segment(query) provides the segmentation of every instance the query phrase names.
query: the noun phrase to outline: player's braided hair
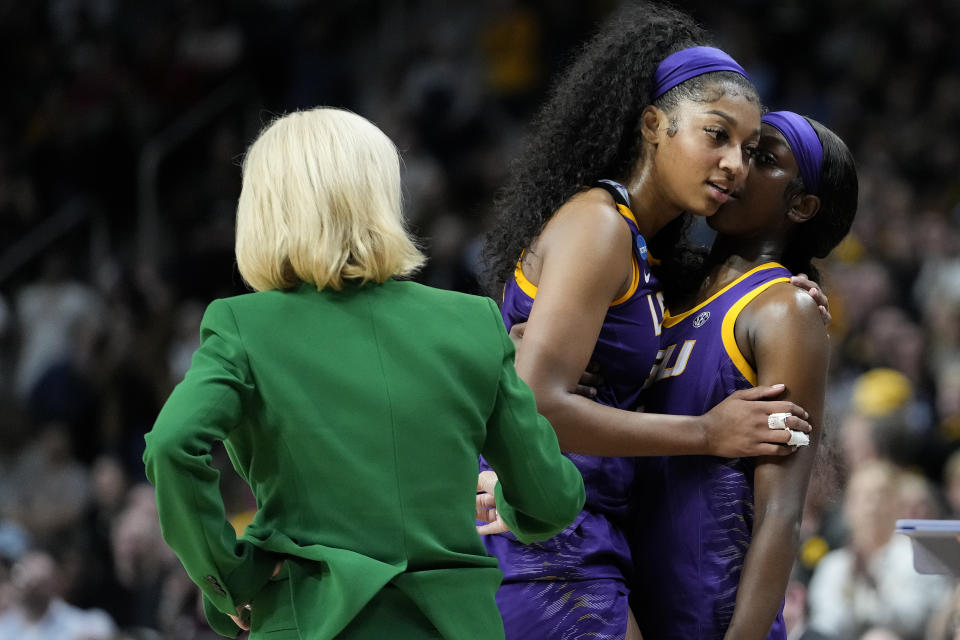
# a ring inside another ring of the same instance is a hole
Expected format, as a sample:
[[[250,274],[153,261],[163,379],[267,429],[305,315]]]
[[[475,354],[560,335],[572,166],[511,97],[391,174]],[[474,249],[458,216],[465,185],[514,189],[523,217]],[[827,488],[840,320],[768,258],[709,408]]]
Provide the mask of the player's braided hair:
[[[601,178],[627,179],[636,165],[643,150],[639,119],[644,108],[651,103],[651,85],[657,66],[667,55],[688,47],[708,44],[705,31],[685,14],[668,7],[645,2],[627,2],[607,20],[561,76],[535,120],[518,158],[513,162],[508,182],[496,199],[497,220],[485,239],[483,284],[488,293],[499,300],[504,282],[510,277],[521,254],[555,211],[583,186]],[[752,101],[760,102],[755,89],[743,76],[729,72],[717,72],[691,79],[662,95],[654,104],[669,113],[682,100],[714,101],[729,91],[740,91]]]

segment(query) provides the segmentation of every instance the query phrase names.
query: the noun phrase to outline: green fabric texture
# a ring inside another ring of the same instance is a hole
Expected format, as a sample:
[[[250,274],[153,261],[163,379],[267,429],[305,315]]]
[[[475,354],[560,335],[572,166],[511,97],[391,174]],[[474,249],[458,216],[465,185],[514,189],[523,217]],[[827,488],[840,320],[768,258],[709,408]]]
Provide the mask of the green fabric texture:
[[[163,535],[202,592],[208,623],[221,635],[234,638],[239,630],[227,616],[246,603],[252,604],[251,638],[272,637],[287,630],[308,639],[335,638],[389,584],[414,603],[444,638],[488,640],[504,637],[494,598],[501,575],[475,530],[474,511],[478,455],[483,454],[501,477],[496,492],[498,510],[520,540],[528,542],[550,538],[575,519],[584,501],[583,481],[573,464],[560,453],[552,428],[537,412],[533,395],[513,370],[514,351],[495,304],[489,299],[433,289],[411,282],[392,281],[320,292],[307,284],[286,292],[270,291],[213,301],[201,324],[201,344],[183,381],[174,389],[147,438],[144,459],[148,479],[155,485]],[[258,512],[239,540],[228,522],[219,489],[219,473],[211,466],[211,448],[221,440],[237,473],[250,485],[257,500]],[[282,590],[270,578],[276,563],[285,559]],[[258,610],[257,594],[273,603]]]

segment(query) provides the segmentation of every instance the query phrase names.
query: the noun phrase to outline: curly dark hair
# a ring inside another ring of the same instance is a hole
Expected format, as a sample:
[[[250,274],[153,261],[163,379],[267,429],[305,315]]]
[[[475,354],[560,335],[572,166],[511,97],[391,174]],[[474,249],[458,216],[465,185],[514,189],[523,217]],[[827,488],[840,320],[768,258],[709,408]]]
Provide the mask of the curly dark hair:
[[[498,299],[521,254],[542,229],[554,212],[583,186],[603,178],[626,179],[642,156],[641,113],[651,103],[669,113],[683,100],[712,101],[728,93],[741,93],[759,104],[758,92],[743,76],[730,72],[714,72],[685,81],[653,102],[650,91],[657,66],[666,56],[685,48],[709,44],[706,32],[687,15],[667,6],[645,2],[626,3],[608,19],[561,76],[535,119],[518,158],[512,163],[509,181],[496,197],[497,220],[484,239],[482,284],[490,295]]]

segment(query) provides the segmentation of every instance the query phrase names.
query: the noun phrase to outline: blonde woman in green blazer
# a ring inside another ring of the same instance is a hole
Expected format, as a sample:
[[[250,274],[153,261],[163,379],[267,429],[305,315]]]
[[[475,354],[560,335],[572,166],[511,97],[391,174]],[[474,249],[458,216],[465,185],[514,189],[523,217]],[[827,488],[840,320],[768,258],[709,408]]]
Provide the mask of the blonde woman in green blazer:
[[[201,325],[202,342],[183,381],[175,388],[146,439],[145,466],[156,493],[164,537],[202,591],[207,619],[216,631],[231,638],[249,625],[252,639],[405,638],[497,639],[504,635],[494,597],[501,576],[495,559],[486,554],[475,525],[478,454],[483,454],[497,470],[496,503],[503,522],[524,542],[549,539],[576,518],[584,499],[583,483],[573,464],[561,455],[553,429],[536,411],[533,394],[514,372],[514,350],[492,300],[437,290],[394,278],[418,269],[424,260],[402,226],[398,154],[392,142],[369,121],[345,111],[323,108],[283,116],[265,129],[246,153],[237,217],[236,257],[240,273],[256,292],[211,303]],[[258,502],[258,514],[238,540],[226,517],[209,451],[222,440],[237,472],[251,487]]]

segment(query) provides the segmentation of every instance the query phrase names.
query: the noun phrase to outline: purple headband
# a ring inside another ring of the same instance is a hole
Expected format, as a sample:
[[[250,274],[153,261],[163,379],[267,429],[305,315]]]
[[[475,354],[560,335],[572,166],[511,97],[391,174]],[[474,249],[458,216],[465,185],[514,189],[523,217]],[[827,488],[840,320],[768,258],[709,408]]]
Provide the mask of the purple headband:
[[[822,144],[813,127],[806,118],[790,111],[777,111],[765,114],[762,118],[762,122],[771,125],[781,132],[786,139],[796,159],[807,193],[819,195],[822,168],[823,150]]]
[[[740,74],[749,80],[747,73],[733,58],[723,51],[712,47],[698,46],[678,51],[668,56],[659,63],[654,78],[653,100],[657,99],[669,90],[694,77],[708,73],[719,71],[730,71]]]

